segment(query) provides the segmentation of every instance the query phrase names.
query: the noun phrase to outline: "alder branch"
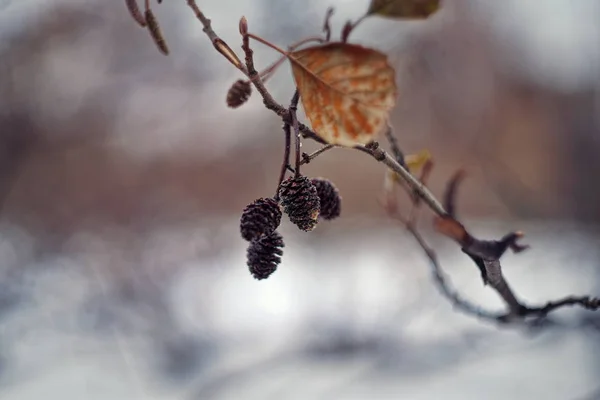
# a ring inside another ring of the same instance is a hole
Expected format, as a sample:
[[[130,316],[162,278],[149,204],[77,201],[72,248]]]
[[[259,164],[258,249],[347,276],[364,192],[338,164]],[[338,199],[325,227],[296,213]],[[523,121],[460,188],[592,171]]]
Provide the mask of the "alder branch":
[[[456,218],[455,213],[456,188],[462,179],[462,173],[458,174],[451,180],[446,192],[444,205],[439,201],[422,180],[415,177],[405,165],[404,156],[390,126],[384,134],[391,147],[394,156],[389,154],[375,142],[353,148],[369,155],[395,173],[403,180],[413,199],[414,207],[418,207],[417,200],[421,200],[436,214],[435,227],[441,233],[456,241],[481,271],[484,286],[489,284],[503,299],[509,310],[507,314],[495,314],[483,310],[463,299],[451,288],[440,267],[435,253],[427,244],[417,230],[414,218],[405,221],[406,227],[429,258],[435,282],[443,294],[459,309],[472,315],[489,320],[505,322],[530,316],[543,318],[556,309],[567,306],[579,306],[589,310],[598,310],[600,306],[600,299],[587,296],[572,296],[537,307],[527,307],[518,300],[502,274],[500,258],[508,248],[519,253],[528,247],[516,243],[523,235],[519,232],[513,232],[498,240],[480,240],[471,235]],[[299,173],[300,164],[307,163],[334,146],[329,147],[319,134],[296,120],[294,100],[289,108],[285,108],[274,99],[266,87],[260,74],[254,66],[253,52],[250,46],[247,22],[244,17],[240,22],[240,30],[245,60],[243,64],[227,44],[216,34],[211,25],[211,21],[201,11],[194,0],[187,0],[187,3],[203,26],[203,30],[217,51],[247,76],[262,97],[264,106],[282,118],[285,134],[289,138],[289,129],[293,126],[296,139],[296,163],[295,174]],[[300,161],[299,146],[300,133],[302,137],[327,145],[311,155],[305,155]],[[323,29],[326,35],[324,41],[328,41],[331,35],[329,22],[332,12],[328,10]],[[351,24],[347,24],[342,33],[342,40],[345,41],[352,30],[361,20]],[[285,176],[285,169],[293,170],[285,160],[280,177]],[[287,154],[284,159],[289,159],[289,144],[286,143]],[[294,98],[297,104],[299,94],[297,89]]]
[[[437,288],[450,302],[456,309],[468,315],[471,315],[481,319],[493,322],[500,321],[504,314],[495,313],[491,311],[485,310],[474,304],[462,298],[458,292],[454,289],[444,273],[439,263],[436,252],[429,246],[417,229],[414,223],[407,221],[403,221],[408,231],[417,242],[425,254],[429,261],[432,276]]]
[[[302,158],[301,165],[307,164],[323,153],[338,146],[331,144],[327,144],[310,154],[304,153],[302,154]]]

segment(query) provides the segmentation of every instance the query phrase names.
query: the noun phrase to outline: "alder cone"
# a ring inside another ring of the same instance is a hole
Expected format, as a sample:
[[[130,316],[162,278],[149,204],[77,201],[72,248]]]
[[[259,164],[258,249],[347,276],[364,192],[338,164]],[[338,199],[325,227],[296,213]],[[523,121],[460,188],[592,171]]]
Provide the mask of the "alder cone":
[[[231,87],[228,91],[226,100],[227,104],[230,108],[237,108],[246,103],[250,96],[252,91],[251,83],[243,80],[237,80]]]
[[[320,200],[316,189],[309,179],[303,176],[289,178],[281,183],[279,190],[280,201],[291,222],[295,224],[300,229],[307,232],[312,230],[316,227],[320,209]]]
[[[323,178],[313,178],[311,181],[315,187],[320,201],[320,212],[319,217],[329,221],[340,216],[341,212],[341,197],[338,190],[331,181]]]
[[[250,244],[247,251],[247,263],[250,272],[255,279],[260,280],[268,278],[277,268],[280,263],[284,245],[283,238],[277,231],[253,241]]]
[[[240,219],[240,229],[242,238],[248,241],[259,239],[261,236],[271,234],[280,225],[282,214],[278,202],[271,198],[260,198],[246,206]]]

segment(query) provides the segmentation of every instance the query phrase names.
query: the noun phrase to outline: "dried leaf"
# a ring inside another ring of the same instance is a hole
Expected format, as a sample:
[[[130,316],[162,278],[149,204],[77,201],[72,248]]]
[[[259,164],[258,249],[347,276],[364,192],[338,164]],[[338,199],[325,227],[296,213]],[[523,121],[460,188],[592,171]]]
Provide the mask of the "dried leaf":
[[[423,171],[426,179],[431,171],[429,169],[433,167],[433,163],[431,160],[431,155],[428,150],[425,149],[415,154],[410,154],[405,157],[405,164],[408,168],[410,172],[427,167],[427,171]],[[390,177],[386,178],[396,183],[400,183],[404,182],[401,176],[397,173],[391,170],[387,170]]]
[[[300,92],[304,110],[313,128],[327,143],[345,146],[364,145],[374,140],[376,136],[386,129],[390,110],[395,106],[396,96],[395,71],[388,63],[386,55],[378,51],[346,43],[329,43],[292,52],[288,54],[297,88]]]
[[[225,57],[229,62],[233,64],[236,68],[241,69],[243,64],[232,49],[220,38],[216,38],[213,42],[215,49]]]
[[[430,153],[427,149],[424,149],[415,154],[405,156],[405,163],[410,171],[417,170],[423,167],[426,163],[430,161],[432,157]]]
[[[366,15],[376,15],[393,18],[418,19],[422,19],[427,18],[439,10],[440,6],[441,0],[372,0]]]
[[[420,175],[419,180],[422,184],[426,186],[428,182],[429,177],[433,169],[434,163],[429,157],[422,166]],[[413,191],[412,195],[413,203],[416,208],[420,207],[422,200],[421,195],[417,191]]]
[[[448,217],[436,217],[434,220],[434,227],[437,231],[446,236],[454,240],[463,246],[466,246],[471,239],[472,238],[463,225],[452,217],[446,216]]]
[[[465,171],[461,169],[456,172],[446,186],[446,190],[444,196],[444,207],[449,216],[456,217],[456,208],[455,206],[456,202],[456,198],[458,187],[466,175]]]

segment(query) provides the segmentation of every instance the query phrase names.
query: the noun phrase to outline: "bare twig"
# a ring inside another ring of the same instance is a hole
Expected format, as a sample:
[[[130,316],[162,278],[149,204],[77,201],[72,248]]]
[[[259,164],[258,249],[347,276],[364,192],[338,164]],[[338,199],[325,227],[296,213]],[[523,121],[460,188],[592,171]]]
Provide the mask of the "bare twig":
[[[291,143],[291,129],[290,124],[284,123],[283,128],[285,140],[284,156],[280,172],[280,174],[276,190],[275,199],[278,200],[279,198],[279,187],[283,181],[285,177],[286,171],[289,166],[290,151]]]
[[[533,315],[541,317],[544,317],[551,312],[559,308],[567,306],[579,306],[588,310],[600,310],[600,297],[593,298],[589,296],[569,296],[560,300],[549,302],[545,305],[540,307],[527,307],[526,312],[527,315]]]
[[[411,191],[410,193],[411,195],[413,206],[410,213],[409,222],[414,226],[416,225],[418,216],[418,211],[420,210],[420,206],[422,202],[422,198],[417,192]],[[426,186],[429,177],[433,168],[433,163],[431,160],[427,160],[423,166],[421,170],[421,174],[419,180],[422,184]]]
[[[419,194],[423,200],[431,209],[435,213],[440,216],[444,216],[447,214],[441,203],[437,199],[429,190],[425,185],[424,185],[405,168],[398,163],[395,158],[391,156],[384,150],[380,148],[377,142],[373,142],[372,144],[365,146],[356,146],[353,148],[368,154],[378,161],[383,163],[389,168],[400,175],[400,176],[412,190]]]
[[[405,158],[403,153],[400,148],[397,138],[393,133],[392,127],[388,124],[387,128],[385,132],[385,136],[387,140],[390,145],[390,148],[397,162],[402,166],[408,169],[405,162]]]
[[[431,269],[432,276],[436,285],[439,290],[450,302],[456,309],[466,314],[475,316],[475,317],[493,322],[499,321],[504,315],[485,310],[462,298],[458,292],[453,288],[447,279],[438,261],[437,255],[432,248],[428,245],[415,226],[408,221],[404,221],[408,232],[412,235],[428,258]]]
[[[334,9],[331,7],[329,7],[326,12],[326,14],[324,20],[323,28],[322,29],[325,34],[325,41],[327,41],[328,42],[331,38],[331,29],[330,20],[334,13]]]
[[[349,21],[345,24],[342,30],[341,39],[342,42],[347,42],[349,37],[352,32],[352,31],[369,15],[365,14],[357,20],[355,22]]]
[[[307,164],[320,155],[325,152],[337,146],[332,144],[327,144],[310,154],[302,153],[302,160],[299,165],[302,165]]]
[[[300,95],[299,91],[296,89],[291,101],[289,109],[289,113],[291,117],[292,121],[292,125],[295,139],[295,175],[297,178],[300,174],[301,158],[301,141],[299,127],[297,117],[297,106],[299,101]]]

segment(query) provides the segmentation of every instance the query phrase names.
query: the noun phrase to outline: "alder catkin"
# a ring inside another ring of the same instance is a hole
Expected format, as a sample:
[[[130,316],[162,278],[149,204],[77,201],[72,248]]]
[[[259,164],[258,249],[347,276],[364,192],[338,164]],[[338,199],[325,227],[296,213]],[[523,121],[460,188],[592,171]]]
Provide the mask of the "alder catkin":
[[[137,3],[137,0],[125,0],[126,5],[133,19],[142,27],[146,27],[146,20],[140,10]]]
[[[169,51],[165,40],[162,34],[160,27],[156,18],[150,9],[145,10],[145,18],[148,29],[153,40],[159,49],[163,54],[168,55]]]

